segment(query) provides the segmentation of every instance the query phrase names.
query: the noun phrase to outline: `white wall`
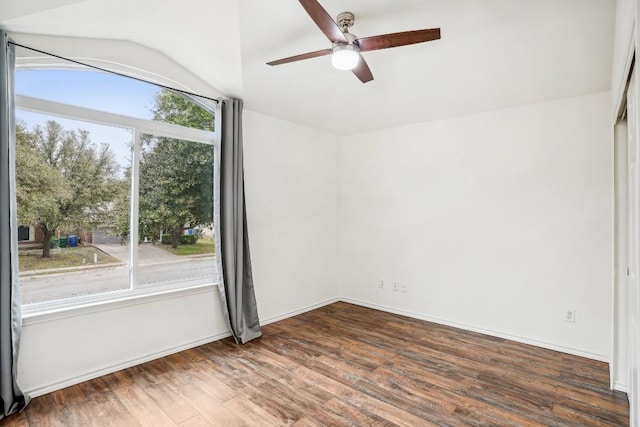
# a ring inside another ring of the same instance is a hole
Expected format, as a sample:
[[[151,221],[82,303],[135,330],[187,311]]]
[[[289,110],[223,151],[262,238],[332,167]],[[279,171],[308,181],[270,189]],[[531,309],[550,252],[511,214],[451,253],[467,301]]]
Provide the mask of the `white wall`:
[[[69,57],[74,56],[66,46],[59,46],[50,35],[65,36],[74,45],[85,45],[84,49],[77,51],[84,62],[95,54],[105,61],[106,56],[121,56],[116,45],[112,51],[105,50],[94,41],[120,40],[127,43],[143,45],[171,59],[174,64],[166,67],[170,69],[177,63],[211,87],[228,96],[242,97],[242,79],[239,18],[239,2],[222,0],[193,0],[177,5],[173,0],[155,0],[151,3],[143,1],[111,0],[106,2],[79,0],[8,0],[0,2],[0,25],[12,33],[28,33],[44,35],[35,43],[26,45]],[[156,61],[155,55],[143,54],[124,63],[135,67],[139,62],[141,70],[156,70],[163,74],[169,72]],[[179,83],[189,83],[180,79]]]
[[[23,330],[18,365],[18,382],[24,391],[36,396],[175,352],[227,336],[228,331],[221,313],[218,291],[211,286],[206,288],[144,299],[134,299],[126,302],[112,303],[84,309],[78,309],[53,315],[26,318],[23,323]]]
[[[345,137],[341,145],[341,220],[342,297],[359,303],[507,337],[604,360],[610,356],[612,252],[612,137],[610,93],[606,93]],[[563,322],[564,310],[576,308],[576,324]],[[407,282],[407,294],[392,291],[392,281]],[[386,289],[377,288],[380,279],[384,278]]]
[[[249,229],[254,281],[260,318],[265,323],[284,318],[333,301],[338,293],[336,239],[337,222],[338,180],[336,153],[337,145],[327,134],[246,111],[244,117],[245,176]],[[207,287],[195,290],[80,309],[48,316],[25,319],[20,351],[18,381],[22,388],[35,396],[228,335],[221,312],[217,288]]]
[[[19,44],[47,51],[97,67],[144,79],[153,82],[215,98],[222,96],[218,88],[213,87],[161,52],[132,42],[120,40],[55,36],[10,32],[12,40]],[[80,66],[60,59],[41,54],[24,48],[16,47],[16,69],[40,68],[73,69]]]
[[[261,317],[270,318],[312,306],[324,301],[334,301],[338,293],[337,252],[338,208],[338,191],[339,180],[337,155],[338,143],[335,136],[245,110],[244,119],[245,175],[250,243],[252,252],[254,276],[261,285],[256,290]]]

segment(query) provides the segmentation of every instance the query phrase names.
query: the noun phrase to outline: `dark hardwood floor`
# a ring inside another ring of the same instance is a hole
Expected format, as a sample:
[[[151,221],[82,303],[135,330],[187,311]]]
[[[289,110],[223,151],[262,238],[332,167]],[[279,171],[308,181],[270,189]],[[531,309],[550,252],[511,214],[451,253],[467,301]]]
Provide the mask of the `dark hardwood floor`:
[[[338,426],[345,425],[388,426],[450,426],[628,426],[628,407],[626,394],[609,391],[607,364],[600,362],[343,303],[337,303],[264,327],[263,337],[241,347],[228,339],[205,345],[36,398],[24,412],[6,420],[3,426],[242,426]]]

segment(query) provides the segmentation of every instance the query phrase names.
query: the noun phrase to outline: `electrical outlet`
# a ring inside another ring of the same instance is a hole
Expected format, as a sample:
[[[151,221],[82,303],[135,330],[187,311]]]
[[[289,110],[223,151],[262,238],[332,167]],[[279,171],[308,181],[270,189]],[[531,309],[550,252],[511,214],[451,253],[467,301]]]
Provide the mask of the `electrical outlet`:
[[[399,283],[394,281],[393,284],[393,290],[394,292],[398,292],[399,290]]]
[[[574,309],[569,309],[565,311],[564,317],[564,321],[570,323],[575,323],[576,314],[576,310]]]
[[[380,279],[378,285],[379,289],[385,289],[384,279]]]
[[[406,282],[402,282],[401,284],[400,282],[400,292],[405,293],[407,293],[407,284]]]

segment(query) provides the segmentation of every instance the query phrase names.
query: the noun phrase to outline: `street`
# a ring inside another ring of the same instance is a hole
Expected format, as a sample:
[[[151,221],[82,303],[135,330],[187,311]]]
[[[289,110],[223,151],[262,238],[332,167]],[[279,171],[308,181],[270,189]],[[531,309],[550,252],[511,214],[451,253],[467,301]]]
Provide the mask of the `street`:
[[[129,288],[128,265],[125,264],[121,266],[83,270],[71,272],[20,277],[21,300],[23,304],[46,301],[127,289]],[[215,269],[215,258],[211,256],[194,258],[182,258],[174,257],[176,260],[152,264],[141,264],[138,271],[139,279],[139,288],[146,288],[165,285],[171,283],[196,280],[213,281]]]

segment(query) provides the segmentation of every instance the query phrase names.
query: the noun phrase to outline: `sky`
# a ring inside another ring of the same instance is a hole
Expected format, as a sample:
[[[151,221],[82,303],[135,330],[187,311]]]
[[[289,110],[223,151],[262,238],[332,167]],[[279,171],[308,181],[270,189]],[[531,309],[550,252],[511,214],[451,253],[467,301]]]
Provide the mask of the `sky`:
[[[153,85],[123,77],[100,72],[71,70],[17,70],[15,77],[16,94],[59,102],[138,118],[152,119],[151,109],[154,103],[154,98],[160,89]],[[97,144],[108,143],[115,155],[117,162],[124,168],[130,161],[130,148],[133,134],[130,130],[33,113],[16,109],[16,119],[25,121],[29,129],[38,124],[42,126],[48,120],[55,120],[68,130],[82,129],[89,131],[91,141]]]
[[[146,119],[152,119],[151,109],[153,105],[155,94],[160,90],[156,86],[120,76],[100,72],[72,70],[17,70],[16,75],[16,90],[18,94],[35,97],[124,115]]]

